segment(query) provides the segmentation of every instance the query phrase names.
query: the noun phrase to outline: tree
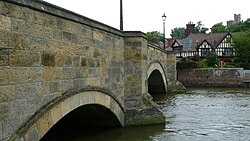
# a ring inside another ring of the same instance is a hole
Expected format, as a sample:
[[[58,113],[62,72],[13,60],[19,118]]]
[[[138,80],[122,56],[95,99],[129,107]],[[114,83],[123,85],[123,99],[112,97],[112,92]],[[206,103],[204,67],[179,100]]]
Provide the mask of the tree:
[[[235,52],[234,61],[235,66],[239,67],[243,67],[245,69],[250,69],[250,37],[250,30],[247,31],[239,33],[232,37],[234,42],[233,47]]]
[[[147,31],[146,36],[148,40],[149,41],[153,43],[158,43],[159,41],[163,41],[163,36],[160,32],[156,31],[151,31],[153,32],[148,32]]]
[[[242,23],[236,23],[238,24],[234,24],[227,27],[227,31],[230,32],[234,33],[235,32],[239,32],[243,31],[242,28]]]
[[[227,32],[226,27],[226,25],[225,27],[221,21],[220,23],[218,23],[214,25],[210,28],[212,33],[223,33]]]
[[[201,33],[205,34],[208,30],[208,28],[203,27],[204,25],[203,26],[202,21],[198,21],[200,22],[197,22],[197,26],[195,28],[195,33],[197,34]]]
[[[243,22],[243,21],[229,26],[227,27],[227,31],[230,32],[242,32],[246,31],[250,29],[250,19],[247,19],[247,20]]]
[[[213,67],[215,67],[218,63],[218,57],[216,53],[214,52],[216,51],[209,51],[206,57],[206,60],[208,64],[208,66]]]
[[[247,19],[247,20],[243,22],[242,27],[243,25],[242,29],[243,27],[244,31],[248,31],[246,30],[250,29],[250,18]]]
[[[172,28],[170,36],[173,38],[177,38],[178,37],[182,38],[185,37],[185,28],[183,27],[177,27],[173,29]]]

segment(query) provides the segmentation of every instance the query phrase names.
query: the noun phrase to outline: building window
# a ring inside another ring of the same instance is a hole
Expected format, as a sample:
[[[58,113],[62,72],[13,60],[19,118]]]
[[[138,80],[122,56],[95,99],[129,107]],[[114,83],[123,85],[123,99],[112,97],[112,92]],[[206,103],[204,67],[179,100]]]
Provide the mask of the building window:
[[[233,54],[232,50],[233,49],[225,48],[223,54],[223,56],[229,56]]]
[[[204,57],[208,55],[210,49],[208,48],[201,48],[201,56]]]

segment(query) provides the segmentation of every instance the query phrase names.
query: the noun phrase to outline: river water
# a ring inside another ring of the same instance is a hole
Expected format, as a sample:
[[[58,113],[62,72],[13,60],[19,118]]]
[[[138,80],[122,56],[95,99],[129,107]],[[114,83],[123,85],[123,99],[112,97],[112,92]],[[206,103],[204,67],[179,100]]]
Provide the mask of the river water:
[[[60,140],[71,141],[250,141],[250,89],[240,89],[218,88],[193,88],[182,94],[174,94],[158,95],[154,96],[154,100],[158,103],[167,120],[165,125],[120,128],[106,129],[105,128],[101,129],[89,128],[82,131],[75,131],[62,135]]]

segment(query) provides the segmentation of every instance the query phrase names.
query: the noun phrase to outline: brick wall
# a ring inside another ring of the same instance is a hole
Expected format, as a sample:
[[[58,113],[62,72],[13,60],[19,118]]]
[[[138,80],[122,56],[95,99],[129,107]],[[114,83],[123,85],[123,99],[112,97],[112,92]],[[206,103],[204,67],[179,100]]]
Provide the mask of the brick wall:
[[[188,69],[178,70],[177,73],[178,71],[177,77],[178,75],[178,80],[185,86],[216,86],[235,87],[240,87],[244,85],[244,81],[246,81],[246,77],[244,77],[249,75],[249,71],[245,70],[244,70],[241,68],[234,68],[228,69],[224,68],[226,69]]]

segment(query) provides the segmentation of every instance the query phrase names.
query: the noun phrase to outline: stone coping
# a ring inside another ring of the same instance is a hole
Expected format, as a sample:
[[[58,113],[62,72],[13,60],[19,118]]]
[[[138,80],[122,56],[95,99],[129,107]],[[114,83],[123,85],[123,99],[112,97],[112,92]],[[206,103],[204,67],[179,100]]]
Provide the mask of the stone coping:
[[[35,10],[49,14],[66,19],[72,21],[76,22],[101,30],[111,33],[121,36],[123,36],[123,32],[115,28],[110,26],[94,20],[76,13],[63,8],[52,4],[41,0],[6,0],[3,2],[6,2],[18,5],[25,7],[31,8],[31,9]]]
[[[245,70],[242,68],[191,68],[193,69],[189,69],[192,70]],[[188,70],[188,69],[187,68],[187,70]]]

